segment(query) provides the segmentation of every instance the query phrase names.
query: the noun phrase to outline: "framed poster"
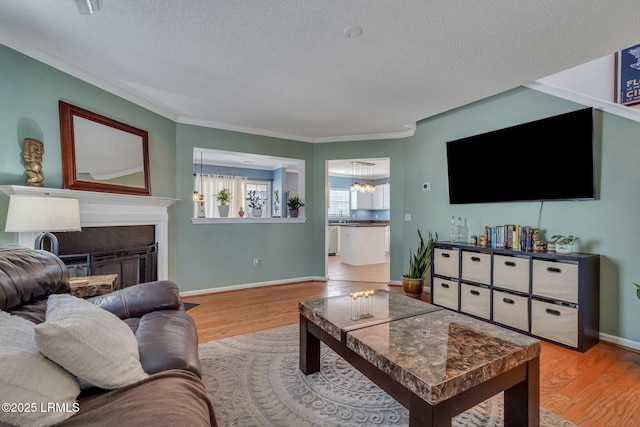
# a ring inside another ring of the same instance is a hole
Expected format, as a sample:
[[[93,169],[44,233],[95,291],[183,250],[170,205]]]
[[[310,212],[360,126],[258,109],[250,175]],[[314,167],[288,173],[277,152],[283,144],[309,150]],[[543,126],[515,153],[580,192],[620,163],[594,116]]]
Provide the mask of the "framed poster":
[[[615,53],[615,102],[628,106],[638,104],[640,104],[640,44]]]

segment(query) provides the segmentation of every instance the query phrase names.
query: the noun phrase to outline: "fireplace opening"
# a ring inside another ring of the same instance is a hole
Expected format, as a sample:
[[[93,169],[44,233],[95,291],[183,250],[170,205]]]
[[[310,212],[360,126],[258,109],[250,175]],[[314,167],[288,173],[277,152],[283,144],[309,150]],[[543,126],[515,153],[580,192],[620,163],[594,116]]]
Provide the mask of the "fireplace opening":
[[[158,245],[155,239],[155,225],[142,225],[138,226],[84,227],[78,232],[54,233],[59,240],[59,256],[67,266],[70,277],[75,277],[108,274],[118,274],[118,288],[125,287],[139,283],[157,280]]]

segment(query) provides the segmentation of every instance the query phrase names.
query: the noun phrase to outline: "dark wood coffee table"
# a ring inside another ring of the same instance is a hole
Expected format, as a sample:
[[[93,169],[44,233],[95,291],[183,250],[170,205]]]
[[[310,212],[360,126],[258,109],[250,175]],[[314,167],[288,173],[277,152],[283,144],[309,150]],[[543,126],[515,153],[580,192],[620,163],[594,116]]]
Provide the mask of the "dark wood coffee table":
[[[539,426],[539,366],[540,340],[470,317],[392,292],[377,289],[360,308],[350,296],[331,297],[300,303],[300,368],[306,375],[320,370],[320,343],[321,340],[410,411],[410,426],[450,426],[454,416],[503,391],[505,426]]]

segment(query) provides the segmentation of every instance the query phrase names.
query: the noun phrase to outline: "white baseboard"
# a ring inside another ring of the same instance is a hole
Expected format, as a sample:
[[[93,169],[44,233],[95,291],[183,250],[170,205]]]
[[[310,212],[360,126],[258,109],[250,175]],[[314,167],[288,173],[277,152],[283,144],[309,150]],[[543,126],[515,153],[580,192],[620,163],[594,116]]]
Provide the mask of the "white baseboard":
[[[186,291],[180,292],[180,297],[194,296],[227,291],[260,287],[272,286],[293,283],[311,281],[326,281],[327,277],[313,276],[308,277],[294,278],[290,279],[273,281],[260,282],[227,286],[223,287],[209,288],[191,291]]]
[[[600,340],[605,341],[622,346],[637,350],[640,350],[640,342],[630,340],[611,335],[603,333],[600,333],[599,336]]]

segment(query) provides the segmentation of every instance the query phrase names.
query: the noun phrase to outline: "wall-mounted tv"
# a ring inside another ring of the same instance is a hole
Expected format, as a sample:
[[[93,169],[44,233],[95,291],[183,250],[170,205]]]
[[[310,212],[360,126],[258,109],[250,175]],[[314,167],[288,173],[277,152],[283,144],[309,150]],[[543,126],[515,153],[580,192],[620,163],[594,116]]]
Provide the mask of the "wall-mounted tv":
[[[456,204],[516,201],[577,200],[594,199],[593,121],[592,109],[588,108],[487,133],[447,142],[447,155],[450,204]]]

